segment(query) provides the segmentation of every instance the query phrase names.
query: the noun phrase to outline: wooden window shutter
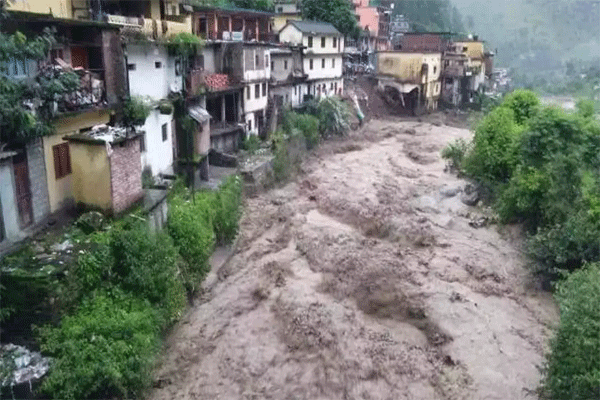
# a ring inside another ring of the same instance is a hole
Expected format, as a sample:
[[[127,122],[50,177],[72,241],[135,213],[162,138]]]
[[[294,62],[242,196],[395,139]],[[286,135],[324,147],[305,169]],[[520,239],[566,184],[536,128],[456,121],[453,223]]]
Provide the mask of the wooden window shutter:
[[[70,174],[72,172],[71,167],[71,163],[70,156],[69,147],[68,143],[63,143],[58,145],[52,146],[53,154],[55,174],[55,178],[58,179]]]

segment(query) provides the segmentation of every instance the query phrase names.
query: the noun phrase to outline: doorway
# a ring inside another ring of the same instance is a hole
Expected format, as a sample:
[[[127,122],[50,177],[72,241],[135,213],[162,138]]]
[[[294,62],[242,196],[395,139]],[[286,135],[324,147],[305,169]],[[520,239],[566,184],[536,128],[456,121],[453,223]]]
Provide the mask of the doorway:
[[[15,191],[21,228],[25,228],[33,223],[32,198],[31,194],[29,176],[26,152],[22,151],[17,155],[13,157],[13,163],[15,186]]]

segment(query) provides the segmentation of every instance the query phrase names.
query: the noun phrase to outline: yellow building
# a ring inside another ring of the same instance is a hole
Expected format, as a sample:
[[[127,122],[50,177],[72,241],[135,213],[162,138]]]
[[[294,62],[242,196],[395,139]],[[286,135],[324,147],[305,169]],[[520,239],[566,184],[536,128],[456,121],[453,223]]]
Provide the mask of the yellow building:
[[[442,54],[438,52],[417,52],[383,51],[377,53],[377,68],[378,88],[391,100],[396,102],[403,108],[416,113],[425,110],[436,110],[441,91],[441,64]]]
[[[73,183],[72,172],[74,167],[72,150],[68,143],[64,138],[65,136],[79,133],[90,129],[94,126],[108,123],[110,118],[110,110],[93,110],[58,119],[54,124],[55,134],[43,138],[43,145],[45,158],[49,200],[50,204],[50,211],[55,212],[61,208],[70,207],[75,204],[74,190],[78,187]]]
[[[297,2],[293,0],[279,0],[274,3],[274,8],[275,14],[272,19],[273,31],[278,32],[291,20],[302,20],[300,11],[297,5]]]
[[[71,19],[73,15],[73,5],[71,0],[7,0],[6,5],[6,9],[10,11],[20,11],[41,14],[51,14],[53,17]],[[82,0],[73,0],[77,2]]]
[[[181,0],[166,0],[161,5],[161,0],[140,1],[120,0],[113,0],[106,2],[95,1],[91,3],[87,0],[7,0],[6,9],[10,11],[20,11],[41,14],[49,14],[57,18],[83,20],[104,21],[133,31],[138,30],[145,35],[154,39],[165,38],[183,32],[192,33],[192,19],[190,13],[182,12]]]

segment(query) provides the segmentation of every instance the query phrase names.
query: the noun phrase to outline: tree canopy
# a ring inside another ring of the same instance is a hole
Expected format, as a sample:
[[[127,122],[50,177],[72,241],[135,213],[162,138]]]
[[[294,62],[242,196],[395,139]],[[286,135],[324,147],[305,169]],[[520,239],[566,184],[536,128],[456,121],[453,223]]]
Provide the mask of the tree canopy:
[[[304,19],[317,21],[328,22],[334,25],[342,34],[355,37],[359,35],[359,28],[350,2],[346,0],[304,0],[302,3],[302,15]]]

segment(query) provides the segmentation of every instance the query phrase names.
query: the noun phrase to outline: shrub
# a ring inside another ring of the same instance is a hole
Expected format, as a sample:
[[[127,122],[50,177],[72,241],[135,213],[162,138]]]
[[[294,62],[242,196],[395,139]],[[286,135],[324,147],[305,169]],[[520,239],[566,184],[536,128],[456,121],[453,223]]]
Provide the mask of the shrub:
[[[297,113],[289,110],[285,110],[283,116],[283,121],[282,126],[283,130],[291,134],[295,132],[302,134],[306,141],[307,148],[311,149],[317,146],[321,140],[319,125],[320,127],[319,119],[313,115]]]
[[[518,155],[521,135],[524,129],[516,123],[513,111],[506,107],[498,107],[486,116],[477,127],[471,148],[465,159],[464,169],[467,174],[489,185],[508,182],[519,161]]]
[[[243,143],[243,149],[247,151],[251,154],[255,154],[256,152],[260,147],[260,139],[255,135],[248,135],[250,136],[246,137]]]
[[[123,106],[123,122],[125,126],[130,127],[145,125],[144,124],[149,115],[151,111],[151,107],[145,99],[140,97],[135,96],[127,99]]]
[[[130,398],[136,396],[150,383],[151,369],[160,344],[158,337],[160,328],[155,311],[143,301],[116,292],[112,294],[103,293],[85,301],[74,315],[64,317],[59,327],[45,327],[39,330],[42,351],[54,357],[54,362],[49,374],[41,386],[42,391],[53,398],[69,400],[111,398]]]
[[[551,343],[551,352],[546,356],[545,375],[543,383],[543,392],[550,399],[571,399],[578,400],[598,398],[600,391],[600,341],[598,335],[600,331],[600,264],[594,262],[571,274],[564,282],[559,284],[555,295],[559,303],[561,319],[557,332]]]
[[[232,242],[237,234],[240,216],[241,196],[241,180],[239,176],[235,175],[228,178],[221,186],[214,196],[214,202],[215,212],[213,220],[213,226],[217,242],[221,244]]]
[[[120,287],[124,290],[148,301],[159,308],[168,323],[174,322],[179,316],[186,303],[185,292],[179,270],[179,256],[171,238],[165,233],[152,233],[145,223],[139,223],[129,230],[115,229],[111,236],[111,247],[114,264],[110,280],[112,285]]]
[[[192,293],[198,288],[201,281],[210,270],[209,259],[215,245],[215,236],[213,228],[214,207],[214,199],[211,193],[200,192],[194,195],[194,200],[187,199],[183,196],[177,196],[170,199],[169,208],[168,231],[178,249],[184,261],[183,276],[186,287]]]
[[[443,159],[447,160],[449,167],[453,170],[460,170],[465,154],[467,153],[469,145],[464,139],[460,138],[450,143],[442,150],[441,155]]]
[[[338,97],[334,96],[330,96],[319,100],[315,100],[307,105],[307,112],[318,118],[321,137],[327,137],[333,135],[344,135],[350,128],[350,124],[349,122],[351,113],[346,103]]]

